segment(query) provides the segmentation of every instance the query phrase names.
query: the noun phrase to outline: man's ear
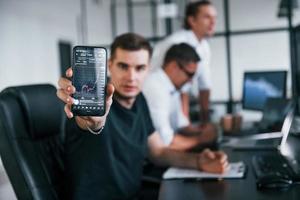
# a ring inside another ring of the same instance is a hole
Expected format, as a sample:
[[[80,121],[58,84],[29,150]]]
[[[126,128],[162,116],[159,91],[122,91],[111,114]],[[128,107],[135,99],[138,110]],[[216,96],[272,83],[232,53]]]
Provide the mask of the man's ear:
[[[176,60],[172,60],[169,64],[171,65],[173,69],[176,67],[178,67],[177,61]]]
[[[113,62],[111,58],[109,58],[108,61],[108,66],[109,72],[111,70],[112,62]]]
[[[188,23],[191,28],[194,27],[194,23],[195,25],[194,21],[195,22],[194,16],[189,16],[187,19]]]
[[[178,66],[176,61],[175,60],[171,60],[173,61],[170,61],[164,65],[164,69],[170,70],[174,72],[175,68],[179,67]]]

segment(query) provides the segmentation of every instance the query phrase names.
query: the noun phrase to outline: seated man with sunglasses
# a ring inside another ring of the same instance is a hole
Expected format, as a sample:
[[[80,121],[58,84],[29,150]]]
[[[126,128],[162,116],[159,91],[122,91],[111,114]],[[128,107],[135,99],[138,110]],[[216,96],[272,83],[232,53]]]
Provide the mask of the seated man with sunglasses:
[[[180,88],[186,83],[192,80],[193,77],[197,70],[198,63],[200,58],[193,47],[185,43],[181,43],[171,46],[169,50],[168,50],[164,59],[163,66],[150,74],[146,80],[143,87],[143,92],[146,97],[155,129],[159,132],[164,144],[174,149],[184,151],[189,150],[201,144],[212,142],[216,137],[216,130],[212,125],[206,125],[205,127],[195,126],[191,125],[185,117],[181,117],[184,115],[182,109],[177,105],[180,105]]]

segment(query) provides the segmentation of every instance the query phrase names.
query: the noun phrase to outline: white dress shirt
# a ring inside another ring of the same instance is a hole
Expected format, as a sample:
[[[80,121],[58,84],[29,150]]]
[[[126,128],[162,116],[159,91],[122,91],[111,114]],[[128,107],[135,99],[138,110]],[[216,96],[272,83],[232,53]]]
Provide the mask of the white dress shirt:
[[[147,101],[150,112],[151,117],[155,128],[159,133],[165,145],[169,145],[172,141],[175,133],[177,129],[187,126],[189,123],[187,119],[184,115],[181,108],[180,103],[180,94],[175,87],[165,72],[160,68],[150,73],[146,79],[144,83],[143,89],[143,93]]]
[[[162,67],[163,62],[165,55],[167,51],[172,45],[182,43],[186,43],[194,47],[201,59],[198,66],[197,71],[192,81],[192,84],[189,83],[184,86],[182,90],[185,92],[190,91],[196,98],[199,94],[199,90],[205,90],[211,88],[210,67],[210,56],[211,58],[210,48],[207,40],[203,39],[200,42],[192,30],[181,30],[174,33],[168,37],[157,44],[154,49],[153,54],[151,61],[151,65],[152,71]]]

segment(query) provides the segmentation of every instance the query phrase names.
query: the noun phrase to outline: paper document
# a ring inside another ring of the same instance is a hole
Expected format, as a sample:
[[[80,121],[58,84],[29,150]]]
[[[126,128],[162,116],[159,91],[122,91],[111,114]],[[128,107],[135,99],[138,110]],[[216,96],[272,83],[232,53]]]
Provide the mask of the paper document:
[[[246,170],[246,165],[242,162],[236,162],[234,163],[230,163],[225,173],[221,174],[203,172],[196,170],[180,168],[173,168],[175,167],[170,168],[163,174],[163,178],[166,179],[181,179],[194,178],[201,179],[201,178],[205,179],[214,178],[212,179],[218,178],[216,179],[229,178],[243,178]]]

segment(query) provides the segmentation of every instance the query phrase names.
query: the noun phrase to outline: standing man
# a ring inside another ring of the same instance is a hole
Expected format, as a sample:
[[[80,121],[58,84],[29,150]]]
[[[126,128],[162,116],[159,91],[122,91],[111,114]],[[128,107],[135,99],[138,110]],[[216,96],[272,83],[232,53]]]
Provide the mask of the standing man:
[[[192,81],[192,84],[187,84],[182,90],[181,106],[185,116],[189,119],[189,97],[188,93],[191,93],[192,87],[196,86],[196,90],[195,95],[199,97],[198,100],[201,109],[200,114],[200,119],[203,124],[209,121],[209,103],[211,83],[210,76],[210,59],[211,55],[209,45],[206,38],[212,36],[215,31],[215,25],[217,13],[215,8],[210,1],[204,0],[190,3],[186,6],[184,25],[184,29],[176,32],[159,43],[155,47],[151,63],[152,68],[156,69],[162,66],[164,57],[166,52],[172,45],[184,42],[194,47],[196,51],[201,58],[196,74]]]
[[[192,46],[185,43],[180,43],[172,46],[166,53],[162,68],[160,68],[153,72],[147,77],[143,88],[143,92],[148,103],[150,112],[154,126],[160,135],[165,145],[166,145],[175,150],[185,151],[204,143],[212,142],[215,138],[216,134],[215,128],[210,125],[208,125],[202,128],[199,126],[192,126],[189,122],[183,115],[181,107],[177,106],[180,104],[180,93],[179,91],[184,84],[191,80],[197,71],[198,65],[200,58]]]
[[[135,34],[129,33],[118,36],[111,45],[111,57],[108,62],[111,78],[107,88],[107,107],[106,114],[101,117],[95,117],[89,116],[85,117],[79,116],[73,117],[70,107],[73,103],[73,98],[70,96],[75,92],[75,88],[70,80],[65,78],[60,78],[57,94],[62,101],[66,103],[65,108],[66,115],[71,119],[67,120],[66,126],[65,157],[66,185],[67,199],[80,199],[93,200],[104,199],[108,200],[113,199],[135,199],[138,194],[140,186],[144,159],[147,155],[157,164],[165,166],[171,165],[179,167],[192,168],[209,172],[220,173],[224,172],[228,164],[226,155],[222,152],[214,152],[207,149],[200,153],[188,153],[180,151],[175,151],[166,146],[162,141],[159,134],[154,129],[146,101],[142,93],[140,92],[146,76],[149,70],[149,65],[151,54],[151,48],[149,43],[142,37]],[[72,68],[66,71],[67,78],[71,78],[73,73]]]

